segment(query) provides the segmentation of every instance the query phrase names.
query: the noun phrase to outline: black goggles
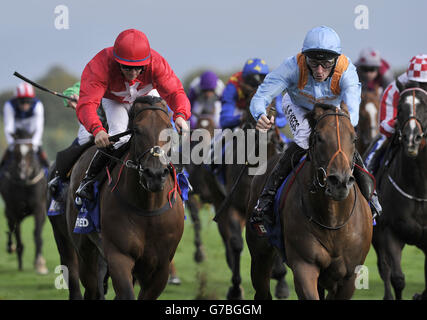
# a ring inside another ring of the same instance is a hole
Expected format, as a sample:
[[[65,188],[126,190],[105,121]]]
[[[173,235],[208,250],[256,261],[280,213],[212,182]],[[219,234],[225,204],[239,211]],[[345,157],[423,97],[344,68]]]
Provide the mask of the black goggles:
[[[266,76],[265,74],[250,74],[245,76],[244,75],[243,79],[246,84],[254,88],[258,87],[263,81]]]
[[[380,68],[373,66],[361,66],[359,67],[360,71],[365,72],[374,72],[378,70]]]
[[[128,71],[134,70],[138,70],[145,71],[146,66],[131,66],[120,64],[121,69]]]
[[[323,67],[321,68],[327,69],[331,69],[335,64],[335,59],[321,60],[314,59],[307,57],[306,56],[306,61],[309,66],[313,69],[317,68],[319,65]]]

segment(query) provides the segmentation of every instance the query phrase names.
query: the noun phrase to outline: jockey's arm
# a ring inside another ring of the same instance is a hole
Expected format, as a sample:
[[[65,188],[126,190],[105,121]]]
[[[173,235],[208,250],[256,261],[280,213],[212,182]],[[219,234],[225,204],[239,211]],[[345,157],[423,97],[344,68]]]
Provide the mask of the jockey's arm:
[[[343,74],[340,80],[340,85],[341,91],[340,95],[343,102],[347,105],[350,117],[351,123],[355,128],[358,124],[359,118],[359,110],[361,99],[361,84],[357,75],[356,68],[351,64]]]
[[[4,122],[4,130],[6,138],[7,144],[11,146],[14,142],[14,138],[12,136],[15,130],[15,123],[14,110],[10,102],[8,101],[7,101],[4,106],[3,114]]]
[[[290,86],[292,74],[298,72],[295,56],[285,60],[279,67],[268,74],[261,85],[258,88],[250,103],[250,111],[255,120],[258,121],[262,115],[266,115],[266,109],[273,99],[283,92],[284,90]]]

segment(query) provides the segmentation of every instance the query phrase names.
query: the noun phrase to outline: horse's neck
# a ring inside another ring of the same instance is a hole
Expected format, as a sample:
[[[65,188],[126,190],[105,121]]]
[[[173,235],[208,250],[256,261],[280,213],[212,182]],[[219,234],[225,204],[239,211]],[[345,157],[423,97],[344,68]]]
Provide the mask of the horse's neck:
[[[401,184],[401,187],[405,187],[408,192],[413,191],[417,194],[419,194],[421,190],[424,190],[424,195],[427,191],[427,146],[425,146],[419,153],[416,158],[411,158],[406,155],[402,147],[399,148],[390,168],[389,173],[391,175],[392,179]]]

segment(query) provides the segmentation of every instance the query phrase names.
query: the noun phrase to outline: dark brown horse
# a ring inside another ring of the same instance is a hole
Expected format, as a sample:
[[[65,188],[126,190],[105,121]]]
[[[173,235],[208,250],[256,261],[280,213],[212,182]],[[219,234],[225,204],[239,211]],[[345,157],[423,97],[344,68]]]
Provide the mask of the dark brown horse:
[[[356,134],[351,124],[348,113],[329,105],[316,104],[313,111],[306,115],[312,130],[309,140],[309,159],[297,167],[298,173],[287,181],[280,199],[280,221],[286,255],[286,262],[293,271],[295,287],[299,299],[318,299],[323,296],[324,289],[329,290],[328,299],[350,299],[355,289],[356,267],[363,264],[370,247],[372,232],[372,215],[368,204],[355,183],[352,173]],[[247,227],[246,238],[252,258],[251,269],[252,283],[256,292],[255,299],[271,299],[269,279],[275,251],[266,238],[259,238],[253,229]],[[252,210],[265,182],[267,175],[273,167],[277,158],[270,161],[267,174],[255,177],[252,186],[248,210]]]
[[[101,231],[100,235],[72,235],[79,253],[80,278],[86,290],[84,298],[102,298],[103,290],[102,280],[106,271],[103,258],[107,261],[109,274],[112,280],[117,299],[134,299],[133,275],[137,278],[141,288],[138,299],[156,299],[162,292],[168,281],[169,267],[183,232],[184,222],[184,211],[182,201],[177,188],[174,167],[165,161],[165,154],[161,148],[166,142],[159,139],[162,130],[172,128],[165,103],[159,98],[143,97],[137,99],[131,109],[129,123],[133,133],[129,145],[129,150],[111,172],[111,183],[103,185],[100,190],[100,203]],[[93,148],[83,154],[76,164],[71,175],[67,209],[67,220],[71,233],[78,215],[73,204],[74,194],[94,152]]]
[[[364,154],[368,147],[374,139],[379,133],[379,126],[378,122],[380,102],[380,98],[376,92],[367,91],[362,94],[360,106],[359,111],[359,121],[356,130],[358,137],[358,139],[356,143],[356,147],[360,154]]]
[[[226,148],[226,155],[228,150],[233,150],[233,160],[231,164],[225,164],[226,193],[229,197],[228,204],[221,204],[222,213],[217,211],[217,220],[218,228],[226,249],[226,255],[227,263],[232,272],[231,286],[228,291],[227,296],[228,299],[243,299],[243,291],[241,287],[240,260],[244,244],[242,233],[244,229],[247,215],[246,208],[249,198],[251,184],[254,174],[249,173],[249,166],[238,161],[239,156],[238,145],[243,143],[238,138],[233,140]],[[241,130],[245,139],[247,155],[254,154],[259,154],[260,138],[259,134],[255,128],[255,122],[248,110],[245,110],[244,122],[242,123]],[[275,292],[276,297],[282,299],[287,298],[289,294],[288,286],[285,280],[286,269],[281,262],[281,258],[277,256],[271,277],[277,281]],[[266,133],[267,150],[266,155],[268,159],[274,156],[282,146],[279,132],[274,127]],[[254,145],[252,144],[248,134],[251,130],[256,133]],[[258,164],[260,168],[267,163],[262,162]],[[273,107],[269,106],[268,110]]]
[[[427,123],[427,92],[411,83],[406,89],[397,81],[401,93],[398,105],[398,110],[395,135],[391,138],[391,144],[396,145],[390,157],[386,157],[385,165],[378,171],[377,178],[378,193],[384,213],[378,218],[376,227],[374,227],[373,245],[377,253],[379,271],[385,287],[384,299],[393,299],[391,285],[394,290],[396,299],[401,299],[405,281],[401,266],[402,249],[407,244],[414,245],[422,250],[427,258],[427,150],[426,145]],[[422,294],[415,294],[414,299],[427,299],[427,285]],[[424,272],[427,282],[427,259],[426,257]]]
[[[21,230],[20,226],[23,219],[28,216],[33,215],[35,219],[34,237],[36,248],[34,265],[37,273],[42,274],[48,273],[42,253],[42,231],[45,220],[46,206],[46,194],[47,182],[44,170],[40,162],[31,140],[32,134],[22,130],[17,130],[14,135],[15,143],[13,149],[11,158],[5,168],[3,176],[0,183],[0,192],[3,198],[5,205],[5,213],[8,223],[9,228],[7,245],[9,254],[14,251],[12,236],[14,234],[16,238],[16,250],[18,257],[18,266],[19,270],[23,270],[23,263],[22,258],[24,247],[21,237]]]
[[[193,188],[193,192],[190,191],[186,205],[190,213],[190,216],[194,226],[194,240],[195,248],[194,259],[198,264],[205,260],[205,254],[201,234],[201,223],[199,213],[199,209],[203,203],[217,204],[219,206],[223,198],[220,194],[215,198],[212,194],[212,190],[206,182],[205,179],[211,179],[211,182],[215,184],[212,175],[201,165],[190,164],[186,167],[189,172],[189,180]],[[214,137],[215,124],[212,116],[206,115],[201,115],[198,119],[195,129],[203,129],[208,131],[211,139]]]

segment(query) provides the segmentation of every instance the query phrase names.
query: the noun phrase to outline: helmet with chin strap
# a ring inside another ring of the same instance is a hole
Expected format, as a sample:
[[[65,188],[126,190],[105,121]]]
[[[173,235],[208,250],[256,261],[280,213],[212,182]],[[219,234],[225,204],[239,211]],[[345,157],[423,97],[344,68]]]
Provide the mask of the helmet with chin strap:
[[[148,65],[151,61],[151,51],[148,39],[144,33],[138,30],[134,29],[127,29],[119,34],[115,41],[113,50],[113,54],[116,61],[120,64],[130,66],[141,66]]]
[[[262,83],[265,77],[269,72],[269,68],[264,59],[254,58],[246,61],[244,66],[242,72],[243,79],[245,83],[253,87],[256,87]]]
[[[342,52],[340,39],[337,33],[332,29],[328,27],[324,26],[320,26],[312,29],[307,33],[303,43],[302,52],[304,55],[312,59],[321,60],[329,60],[338,57]]]
[[[419,82],[423,82],[423,83],[427,82],[427,54],[420,54],[411,58],[407,70],[407,76],[409,80]]]

